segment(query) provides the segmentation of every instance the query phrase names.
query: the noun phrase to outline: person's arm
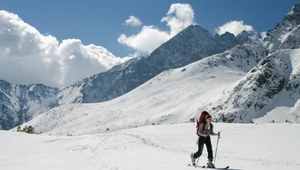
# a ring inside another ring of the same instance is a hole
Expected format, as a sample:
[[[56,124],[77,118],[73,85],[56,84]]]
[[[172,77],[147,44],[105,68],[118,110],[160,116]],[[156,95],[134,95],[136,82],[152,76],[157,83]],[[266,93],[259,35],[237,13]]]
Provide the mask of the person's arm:
[[[205,124],[204,126],[204,123],[201,123],[199,128],[198,135],[203,137],[207,137],[209,135],[202,133],[202,132],[204,128]]]
[[[215,136],[219,136],[220,138],[220,132],[216,133],[214,131],[213,125],[211,123],[211,135]]]

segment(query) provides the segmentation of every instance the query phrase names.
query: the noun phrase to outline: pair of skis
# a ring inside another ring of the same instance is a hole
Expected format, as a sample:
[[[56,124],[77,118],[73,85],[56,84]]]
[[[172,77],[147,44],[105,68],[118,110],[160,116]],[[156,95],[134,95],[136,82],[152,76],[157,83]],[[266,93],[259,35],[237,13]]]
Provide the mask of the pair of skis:
[[[223,167],[225,168],[217,168],[219,167],[214,168],[210,168],[206,166],[196,166],[189,164],[188,165],[188,166],[192,166],[196,168],[200,168],[211,169],[224,170],[229,169],[229,166]]]

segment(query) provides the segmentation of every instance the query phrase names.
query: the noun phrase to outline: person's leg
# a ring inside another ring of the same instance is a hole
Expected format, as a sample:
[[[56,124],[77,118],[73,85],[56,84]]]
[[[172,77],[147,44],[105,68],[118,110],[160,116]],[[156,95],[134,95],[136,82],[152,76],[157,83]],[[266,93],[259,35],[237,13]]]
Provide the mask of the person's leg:
[[[194,156],[193,154],[194,158],[197,158],[201,156],[202,154],[203,147],[205,139],[204,137],[200,137],[198,143],[198,150],[195,154],[194,152]]]
[[[207,149],[208,155],[208,160],[211,161],[213,160],[213,154],[211,141],[210,137],[207,137],[206,141],[205,139],[205,144]]]
[[[213,164],[213,154],[211,140],[209,136],[205,141],[206,149],[207,147],[208,157],[208,167],[211,168],[215,168],[215,166]]]

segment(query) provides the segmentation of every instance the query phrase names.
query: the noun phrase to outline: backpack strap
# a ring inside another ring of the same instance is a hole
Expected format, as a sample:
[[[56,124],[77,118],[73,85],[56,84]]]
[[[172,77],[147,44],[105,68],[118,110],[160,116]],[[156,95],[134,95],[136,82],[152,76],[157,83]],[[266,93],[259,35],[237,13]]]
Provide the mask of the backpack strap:
[[[202,132],[205,128],[205,124],[204,123],[200,123],[198,131]],[[200,128],[202,124],[203,126],[201,130],[200,130]]]

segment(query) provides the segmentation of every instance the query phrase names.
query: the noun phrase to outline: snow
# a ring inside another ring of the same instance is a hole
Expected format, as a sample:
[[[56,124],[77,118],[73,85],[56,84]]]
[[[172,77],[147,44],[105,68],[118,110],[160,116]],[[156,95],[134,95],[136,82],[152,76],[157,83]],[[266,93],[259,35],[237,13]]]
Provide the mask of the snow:
[[[294,5],[291,10],[286,14],[289,15],[293,15],[294,13],[294,7],[295,9]]]
[[[53,107],[57,107],[40,115],[23,125],[32,125],[39,135],[29,135],[21,133],[0,131],[0,170],[27,169],[33,170],[38,169],[110,169],[135,170],[171,169],[173,170],[192,169],[186,165],[190,162],[189,154],[196,150],[195,124],[187,123],[197,118],[202,110],[208,110],[215,119],[221,120],[227,116],[225,121],[248,122],[252,120],[257,124],[215,124],[216,130],[220,130],[222,135],[217,160],[217,167],[224,167],[229,165],[234,169],[300,169],[299,150],[299,124],[292,124],[283,122],[299,123],[300,95],[300,51],[299,47],[300,26],[286,20],[274,29],[263,34],[264,42],[257,36],[247,38],[248,34],[239,38],[252,39],[240,46],[232,35],[214,36],[200,27],[191,26],[189,31],[185,31],[153,52],[153,56],[131,60],[104,73],[92,76],[63,89],[57,89],[39,85],[12,85],[0,79],[0,93],[4,118],[0,119],[5,126],[1,127],[6,129],[17,125],[19,111],[23,111],[23,121]],[[101,103],[79,104],[69,104],[80,102],[96,102],[105,101]],[[200,165],[205,164],[206,152],[200,161]],[[260,124],[273,121],[282,123],[270,124]],[[235,45],[235,47],[222,53],[216,54]],[[217,138],[213,138],[213,147]],[[219,37],[222,41],[216,42]]]
[[[281,35],[280,36],[279,40],[280,40],[282,44],[286,39],[288,37],[293,33],[291,32],[287,32]]]
[[[300,64],[299,49],[294,50],[279,50],[273,53],[269,54],[269,56],[260,61],[257,65],[242,78],[234,83],[232,86],[219,96],[219,99],[206,109],[210,112],[214,112],[216,117],[224,115],[229,122],[247,122],[259,120],[258,122],[269,122],[274,120],[277,122],[285,122],[285,118],[289,121],[294,122],[294,118],[287,118],[287,115],[295,114],[297,108],[295,103],[300,99],[299,82]],[[276,112],[273,116],[269,116],[265,119],[261,117],[271,114],[272,115],[273,111]],[[282,108],[286,108],[285,113],[280,114],[284,109]],[[280,111],[275,111],[280,108]]]
[[[151,126],[139,128],[128,129],[91,135],[77,136],[60,136],[30,135],[16,132],[0,131],[1,144],[0,147],[0,170],[7,170],[25,169],[32,170],[63,170],[67,169],[74,170],[149,170],[159,169],[168,170],[186,170],[194,168],[186,166],[190,161],[190,154],[197,150],[196,142],[197,138],[195,134],[195,125],[191,123],[184,124]],[[215,130],[221,132],[216,163],[217,167],[224,167],[228,165],[233,169],[245,169],[266,170],[281,169],[298,170],[300,167],[300,160],[298,156],[300,152],[299,142],[300,138],[299,134],[300,128],[300,124],[227,124],[215,123]],[[205,165],[207,153],[204,149],[203,156],[200,158],[199,165]],[[217,138],[212,136],[212,141],[213,151],[215,151]]]
[[[34,116],[44,112],[50,109],[53,104],[55,104],[55,100],[57,89],[45,86],[40,84],[28,85],[13,85],[5,81],[1,80],[0,81],[0,129],[9,129],[20,124],[25,122],[30,118]]]
[[[300,49],[296,49],[296,50],[291,51],[290,55],[291,59],[291,63],[293,71],[299,71],[300,69]]]
[[[300,47],[299,39],[300,33],[300,28],[299,23],[300,25],[299,16],[299,3],[296,3],[289,13],[285,16],[283,21],[279,25],[279,23],[276,25],[274,29],[269,30],[265,33],[263,33],[263,42],[264,40],[266,47],[270,50],[268,51],[273,52],[279,49],[295,49]]]
[[[75,86],[73,87],[71,86],[67,87],[62,89],[58,94],[59,101],[58,102],[61,106],[61,104],[70,103],[74,103],[81,102],[82,100],[82,92],[81,94],[82,85],[78,86],[79,87]]]
[[[300,100],[298,100],[295,104],[295,105],[291,107],[283,106],[277,107],[269,112],[264,116],[255,120],[255,122],[259,123],[266,122],[273,122],[271,121],[280,122],[286,122],[286,120],[293,123],[300,123],[300,112],[299,114],[300,106]]]
[[[299,113],[300,106],[299,104],[300,100],[300,96],[299,89],[297,92],[297,88],[296,88],[292,90],[288,90],[285,88],[272,100],[268,103],[269,106],[262,110],[267,114],[255,120],[255,122],[269,122],[273,121],[278,122],[285,122],[287,121],[295,123],[300,123],[300,119],[295,118],[300,116],[300,111]],[[295,49],[297,50],[285,50],[279,51],[281,58],[286,60],[288,64],[288,70],[286,70],[287,75],[286,76],[287,81],[286,82],[287,85],[292,84],[295,82],[297,83],[295,84],[299,84],[299,78],[298,78],[300,71],[300,49]]]
[[[215,55],[181,68],[166,71],[160,74],[149,81],[130,92],[118,98],[107,102],[88,104],[68,104],[57,107],[37,117],[26,124],[34,126],[38,133],[61,135],[71,134],[76,135],[89,134],[93,134],[106,131],[107,129],[116,130],[127,128],[137,127],[154,124],[165,124],[182,122],[187,122],[192,118],[196,118],[201,111],[206,109],[209,104],[214,102],[221,93],[246,74],[247,66],[241,68],[237,66],[244,59],[238,58],[237,53],[229,59],[224,58],[228,53]],[[249,60],[250,68],[252,68],[253,62]],[[243,51],[239,47],[238,50]]]

